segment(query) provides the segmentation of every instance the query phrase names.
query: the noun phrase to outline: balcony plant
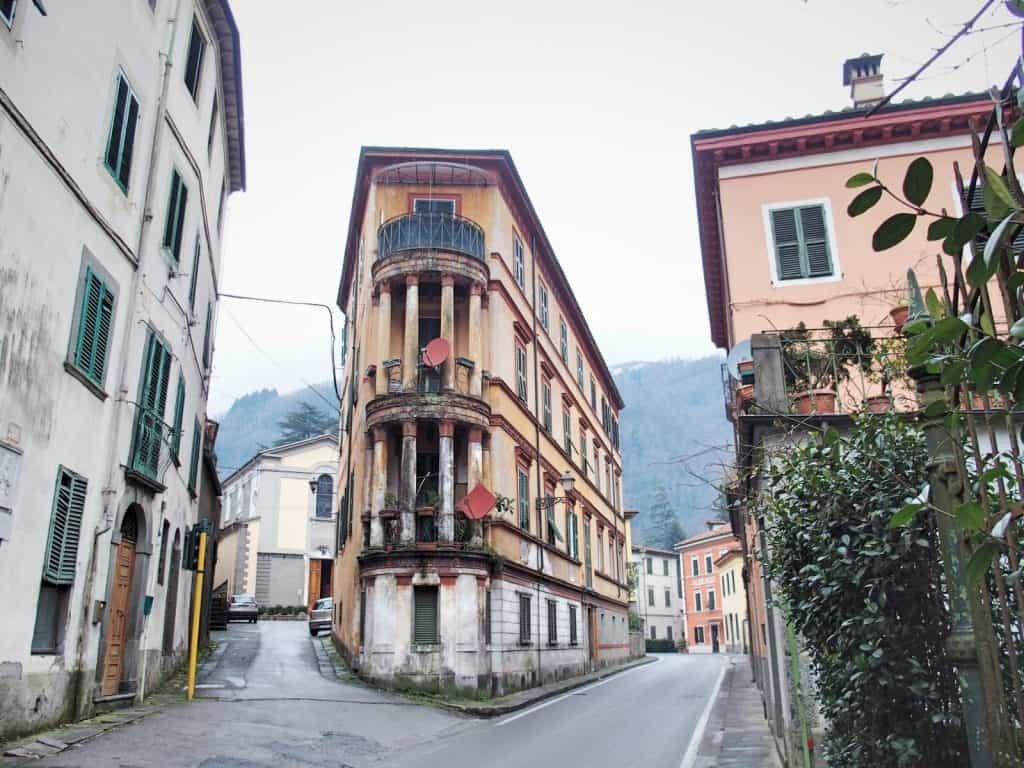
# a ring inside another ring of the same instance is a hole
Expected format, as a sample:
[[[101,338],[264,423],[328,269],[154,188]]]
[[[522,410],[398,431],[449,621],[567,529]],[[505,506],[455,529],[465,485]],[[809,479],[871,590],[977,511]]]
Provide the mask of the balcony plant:
[[[872,353],[874,342],[869,332],[862,327],[856,314],[842,320],[822,322],[827,334],[817,339],[803,322],[781,334],[784,376],[787,389],[791,394],[796,412],[802,415],[813,413],[835,413],[838,386],[849,379],[853,370],[858,369],[866,375],[871,371],[873,362]]]

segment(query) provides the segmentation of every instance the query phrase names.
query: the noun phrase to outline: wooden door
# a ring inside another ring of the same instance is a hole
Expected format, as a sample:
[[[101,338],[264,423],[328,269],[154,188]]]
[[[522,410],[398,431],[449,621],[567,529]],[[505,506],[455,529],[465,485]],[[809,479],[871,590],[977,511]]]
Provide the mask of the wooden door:
[[[321,594],[321,560],[317,559],[309,559],[309,566],[308,589],[308,609],[310,612],[318,599],[319,601]]]
[[[179,578],[181,558],[180,529],[175,532],[173,547],[171,551],[169,567],[169,575],[165,597],[164,621],[162,643],[162,652],[165,656],[173,654],[179,586]]]
[[[123,670],[124,651],[127,640],[129,599],[131,591],[135,551],[135,540],[123,536],[117,550],[114,580],[108,612],[108,629],[101,689],[101,695],[106,696],[118,694]]]
[[[711,631],[712,649],[713,653],[720,653],[719,630],[719,625],[714,623],[711,626]]]
[[[592,663],[596,664],[599,658],[599,636],[596,610],[592,605],[588,609],[588,623],[590,650],[590,659]]]

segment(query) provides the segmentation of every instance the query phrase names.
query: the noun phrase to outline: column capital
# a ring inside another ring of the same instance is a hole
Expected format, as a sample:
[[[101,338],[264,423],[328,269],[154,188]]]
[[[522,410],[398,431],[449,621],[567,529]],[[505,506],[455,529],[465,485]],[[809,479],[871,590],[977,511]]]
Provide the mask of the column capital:
[[[387,437],[387,430],[383,427],[375,427],[372,429],[373,443],[382,442],[386,441]]]
[[[442,287],[454,287],[454,276],[447,274],[442,274],[441,279],[441,283]]]
[[[411,437],[415,438],[417,435],[417,422],[414,420],[402,421],[402,433],[403,437]]]
[[[483,286],[477,282],[473,282],[470,287],[470,296],[481,296],[483,293]]]
[[[380,294],[390,294],[391,290],[391,284],[390,280],[385,280],[380,282],[378,288]]]
[[[454,422],[446,420],[440,421],[438,426],[439,430],[439,436],[443,437],[454,438]]]
[[[469,443],[481,443],[483,433],[482,429],[478,428],[471,428],[469,431]]]
[[[419,275],[407,275],[405,279],[406,285],[408,287],[414,286],[418,286],[419,280]]]

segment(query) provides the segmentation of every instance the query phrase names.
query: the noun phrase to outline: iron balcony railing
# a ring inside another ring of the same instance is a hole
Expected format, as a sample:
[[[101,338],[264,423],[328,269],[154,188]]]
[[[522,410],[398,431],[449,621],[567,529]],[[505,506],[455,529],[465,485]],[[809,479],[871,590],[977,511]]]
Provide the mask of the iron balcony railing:
[[[451,251],[483,260],[485,255],[483,228],[470,220],[456,215],[434,212],[405,214],[391,219],[381,224],[378,230],[378,258],[384,258],[394,253],[408,250],[431,249]]]
[[[137,412],[134,428],[130,464],[131,469],[149,478],[156,479],[158,472],[161,447],[164,436],[165,425],[159,415],[152,411],[141,409]]]

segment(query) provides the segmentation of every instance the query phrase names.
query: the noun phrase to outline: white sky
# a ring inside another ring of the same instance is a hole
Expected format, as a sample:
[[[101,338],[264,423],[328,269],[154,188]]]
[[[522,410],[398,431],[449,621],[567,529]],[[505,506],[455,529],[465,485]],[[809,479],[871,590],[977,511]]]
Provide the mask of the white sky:
[[[361,145],[509,149],[608,364],[712,353],[700,264],[689,141],[692,131],[839,109],[850,103],[840,75],[844,58],[879,51],[890,91],[981,6],[980,0],[809,0],[645,1],[516,0],[497,8],[479,0],[408,1],[296,0],[286,6],[269,0],[233,0],[242,45],[248,189],[230,200],[221,291],[335,304],[358,152]],[[263,386],[288,391],[331,378],[325,311],[225,300],[221,303],[210,411],[219,414],[237,397]],[[898,99],[981,89],[1004,80],[1020,47],[1019,30],[1000,28],[968,35]],[[1013,21],[999,1],[977,26],[992,27]]]

